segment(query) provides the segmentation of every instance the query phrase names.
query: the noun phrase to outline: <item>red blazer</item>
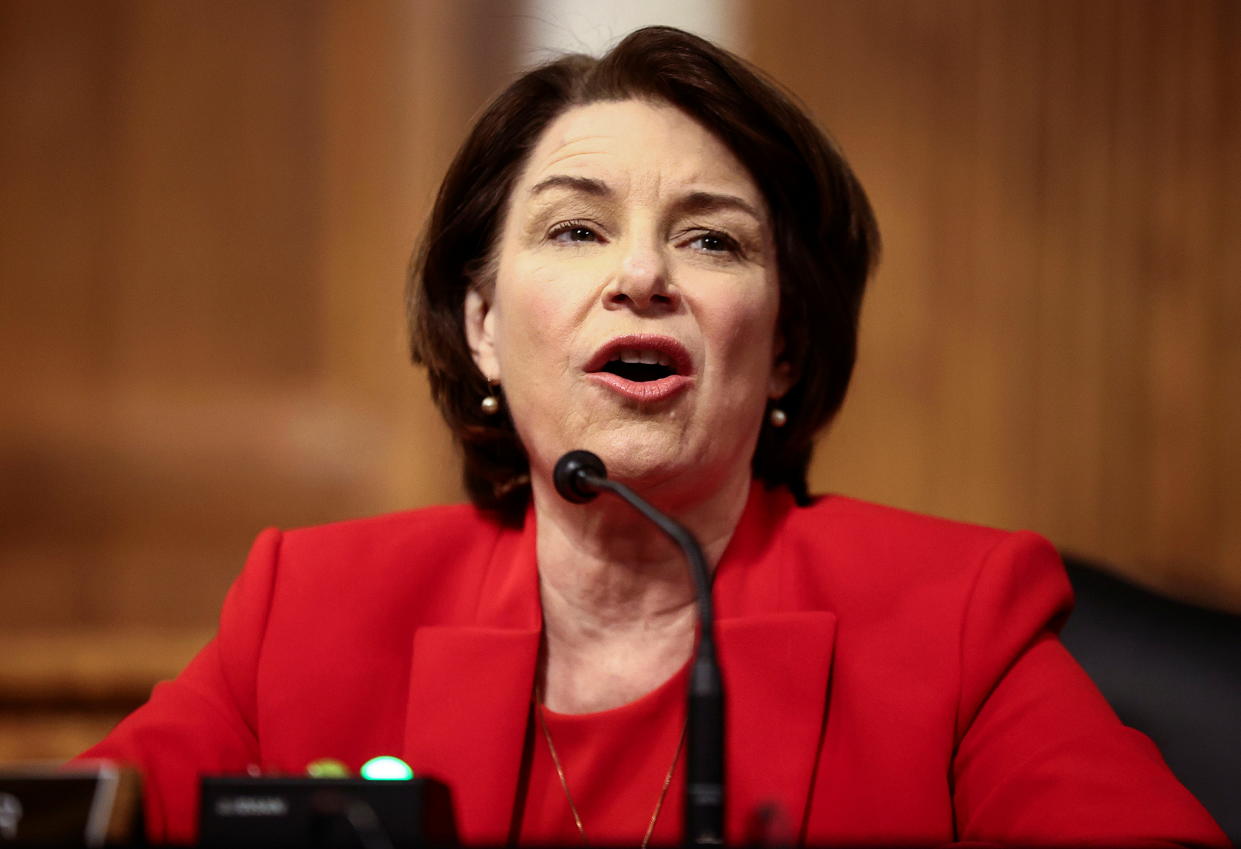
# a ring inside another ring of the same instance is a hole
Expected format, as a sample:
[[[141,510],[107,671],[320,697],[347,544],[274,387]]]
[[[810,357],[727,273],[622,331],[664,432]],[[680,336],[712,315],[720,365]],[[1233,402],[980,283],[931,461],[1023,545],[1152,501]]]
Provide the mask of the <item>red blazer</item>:
[[[928,844],[962,840],[1048,845],[1228,844],[1207,813],[1173,777],[1148,739],[1123,725],[1054,635],[1072,600],[1056,552],[1042,538],[942,521],[833,496],[798,509],[785,492],[755,486],[715,579],[721,657],[727,691],[728,835],[736,842],[756,805],[775,800],[814,844]],[[86,755],[135,762],[145,772],[151,838],[185,842],[194,839],[198,774],[263,770],[301,772],[313,758],[336,757],[354,768],[378,754],[398,754],[421,773],[440,777],[454,789],[462,837],[469,843],[503,844],[507,836],[518,780],[541,625],[532,518],[522,531],[503,529],[469,506],[452,506],[260,536],[224,607],[218,635],[174,681],[156,686],[151,699]]]

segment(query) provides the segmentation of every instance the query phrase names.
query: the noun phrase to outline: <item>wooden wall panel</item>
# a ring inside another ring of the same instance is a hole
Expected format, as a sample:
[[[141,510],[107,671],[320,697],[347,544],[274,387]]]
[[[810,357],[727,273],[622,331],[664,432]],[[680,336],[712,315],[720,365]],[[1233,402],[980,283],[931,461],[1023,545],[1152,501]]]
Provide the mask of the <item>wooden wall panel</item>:
[[[814,482],[819,489],[842,491],[970,521],[1040,530],[1066,549],[1103,559],[1140,580],[1198,600],[1241,610],[1241,405],[1237,402],[1241,368],[1237,205],[1241,187],[1241,81],[1235,47],[1241,43],[1241,9],[1231,2],[914,0],[764,1],[750,6],[752,57],[801,96],[838,138],[873,196],[885,239],[885,259],[866,306],[861,358],[851,399],[815,461]]]
[[[154,680],[174,673],[213,630],[221,599],[256,533],[266,525],[292,527],[461,498],[454,452],[418,372],[408,364],[402,319],[405,266],[437,182],[471,114],[511,67],[504,2],[407,3],[402,0],[173,3],[145,0],[100,4],[63,1],[0,3],[0,160],[3,164],[3,378],[7,402],[0,409],[0,638],[0,757],[68,756],[142,698]]]

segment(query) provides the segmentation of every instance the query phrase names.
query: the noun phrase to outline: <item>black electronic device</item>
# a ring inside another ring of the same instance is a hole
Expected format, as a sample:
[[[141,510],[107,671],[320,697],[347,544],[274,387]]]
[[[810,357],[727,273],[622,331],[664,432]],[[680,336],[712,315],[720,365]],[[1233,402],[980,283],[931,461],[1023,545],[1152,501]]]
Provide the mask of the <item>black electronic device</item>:
[[[138,774],[107,761],[85,761],[64,765],[13,765],[0,767],[0,847],[98,847],[135,841],[140,833],[139,783]]]
[[[266,849],[401,849],[457,845],[457,836],[450,792],[446,785],[433,779],[417,777],[403,780],[371,780],[356,778],[325,778],[265,776],[202,777],[200,781],[199,849],[255,847]]]

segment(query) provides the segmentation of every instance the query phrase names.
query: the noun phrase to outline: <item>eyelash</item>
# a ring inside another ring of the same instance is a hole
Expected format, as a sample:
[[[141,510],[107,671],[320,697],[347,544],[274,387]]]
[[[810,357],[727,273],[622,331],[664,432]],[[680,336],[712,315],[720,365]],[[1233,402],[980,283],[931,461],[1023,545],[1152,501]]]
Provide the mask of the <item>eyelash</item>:
[[[740,243],[733,237],[724,232],[716,230],[707,230],[698,232],[684,244],[690,245],[708,239],[718,240],[723,244],[720,249],[714,250],[703,247],[698,249],[703,253],[715,256],[731,255],[735,257],[742,257],[743,253]],[[556,223],[549,231],[547,238],[552,241],[561,241],[560,237],[578,230],[590,234],[590,239],[569,239],[569,243],[594,242],[602,241],[600,235],[585,220],[574,219]]]
[[[704,253],[721,256],[728,254],[737,257],[744,256],[740,243],[735,238],[724,232],[716,230],[708,230],[699,233],[689,240],[690,244],[708,239],[719,240],[723,246],[717,250],[701,249]]]
[[[573,242],[586,241],[599,241],[600,238],[597,232],[585,221],[576,219],[556,223],[548,232],[548,239],[554,241],[558,240],[560,236],[578,230],[586,231],[591,234],[592,240],[569,240]]]

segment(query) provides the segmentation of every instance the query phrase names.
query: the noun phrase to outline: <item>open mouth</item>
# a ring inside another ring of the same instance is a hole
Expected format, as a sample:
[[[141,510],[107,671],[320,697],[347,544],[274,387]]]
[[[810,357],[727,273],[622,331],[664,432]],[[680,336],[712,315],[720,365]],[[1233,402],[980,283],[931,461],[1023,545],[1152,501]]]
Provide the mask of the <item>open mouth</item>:
[[[600,371],[612,374],[634,382],[648,382],[658,380],[678,373],[676,367],[669,356],[649,350],[626,350],[604,364]]]
[[[687,389],[693,382],[693,360],[684,345],[673,337],[653,334],[636,334],[612,339],[598,350],[584,369],[590,379],[607,389],[631,401],[647,404],[668,399]]]

